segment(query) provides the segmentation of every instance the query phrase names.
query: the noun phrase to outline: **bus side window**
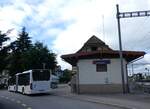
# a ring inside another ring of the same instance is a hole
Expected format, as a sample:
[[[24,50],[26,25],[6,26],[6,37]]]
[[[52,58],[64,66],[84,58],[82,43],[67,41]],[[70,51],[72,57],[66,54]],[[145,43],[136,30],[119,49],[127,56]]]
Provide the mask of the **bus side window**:
[[[18,82],[19,85],[29,85],[30,79],[29,73],[25,73],[27,74],[23,74],[19,75]]]

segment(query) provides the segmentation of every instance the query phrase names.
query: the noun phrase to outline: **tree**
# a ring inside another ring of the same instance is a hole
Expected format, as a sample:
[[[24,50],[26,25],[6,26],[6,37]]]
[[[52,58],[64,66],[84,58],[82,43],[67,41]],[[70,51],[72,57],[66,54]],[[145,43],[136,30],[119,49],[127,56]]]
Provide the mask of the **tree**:
[[[9,40],[9,36],[8,38],[6,33],[2,33],[0,30],[0,73],[5,69],[7,62],[6,64],[6,60],[5,60],[8,54],[7,50],[8,52],[8,48],[5,44],[5,42]]]
[[[44,46],[43,43],[39,42],[36,42],[33,46],[31,50],[30,51],[29,57],[31,69],[43,69],[44,66],[46,69],[50,69],[54,70],[57,64],[56,57],[56,55],[50,51],[47,47],[48,46]]]
[[[9,40],[9,38],[8,38],[6,33],[2,33],[0,30],[0,50],[2,50],[4,46],[3,46],[5,42]]]
[[[10,75],[13,75],[19,72],[21,72],[28,69],[28,67],[29,61],[27,57],[30,49],[32,48],[32,41],[30,39],[30,37],[29,37],[27,32],[26,31],[25,27],[23,27],[21,32],[18,34],[19,36],[16,41],[12,42],[10,46],[11,50],[11,52],[9,56],[8,57],[9,62],[8,66],[7,66],[10,72]]]
[[[32,41],[30,40],[30,36],[29,38],[27,31],[26,33],[26,29],[27,28],[23,27],[21,32],[19,34],[19,38],[17,38],[16,42],[17,50],[18,52],[23,53],[29,50],[32,46]]]
[[[66,68],[63,72],[63,76],[61,77],[60,78],[60,82],[63,83],[68,83],[71,79],[72,75],[72,71],[67,69]]]
[[[43,69],[43,67],[44,65],[46,69],[50,69],[54,70],[57,64],[56,57],[57,56],[46,47],[48,46],[44,46],[44,44],[40,42],[36,42],[35,44],[32,44],[32,42],[29,37],[27,32],[26,32],[25,28],[22,28],[22,31],[18,34],[19,36],[16,41],[12,42],[10,46],[11,50],[11,51],[8,57],[9,63],[7,67],[9,70],[11,76],[12,76],[17,73],[22,72],[26,70],[33,69]]]

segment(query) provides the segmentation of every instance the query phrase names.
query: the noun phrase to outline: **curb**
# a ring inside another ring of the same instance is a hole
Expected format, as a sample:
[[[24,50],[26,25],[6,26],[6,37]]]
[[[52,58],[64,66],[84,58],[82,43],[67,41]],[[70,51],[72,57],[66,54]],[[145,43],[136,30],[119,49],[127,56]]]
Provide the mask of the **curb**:
[[[101,104],[108,105],[115,107],[121,108],[124,109],[138,109],[134,107],[131,107],[123,105],[111,103],[107,103],[103,101],[97,101],[92,99],[86,98],[88,99],[84,98],[83,99],[81,98],[71,96],[63,95],[59,95],[55,94],[55,96],[60,96],[66,98],[68,98],[76,100],[85,101],[95,103]]]
[[[136,108],[122,105],[118,104],[111,103],[107,103],[102,101],[97,101],[90,99],[88,99],[84,101],[86,101],[96,103],[107,105],[108,105],[120,108],[125,109],[136,109]]]

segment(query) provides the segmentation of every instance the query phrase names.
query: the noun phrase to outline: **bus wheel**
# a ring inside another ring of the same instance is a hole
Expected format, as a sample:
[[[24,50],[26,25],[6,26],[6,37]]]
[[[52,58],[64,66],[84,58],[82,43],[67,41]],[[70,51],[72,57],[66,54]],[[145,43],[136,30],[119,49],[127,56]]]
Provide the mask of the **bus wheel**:
[[[24,86],[22,89],[22,94],[25,94],[24,90]]]

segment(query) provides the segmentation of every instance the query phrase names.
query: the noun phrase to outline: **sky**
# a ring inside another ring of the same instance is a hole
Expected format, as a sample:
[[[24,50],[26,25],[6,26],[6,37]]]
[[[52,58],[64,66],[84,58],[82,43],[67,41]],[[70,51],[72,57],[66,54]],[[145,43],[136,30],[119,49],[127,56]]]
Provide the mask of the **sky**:
[[[63,69],[67,68],[71,68],[71,66],[65,62],[60,58],[61,55],[70,53],[74,53],[79,50],[88,39],[93,35],[95,35],[102,40],[114,50],[118,50],[119,49],[117,25],[116,14],[116,4],[119,4],[120,13],[121,12],[150,10],[150,0],[90,0],[0,0],[0,30],[5,32],[9,29],[14,29],[9,35],[12,41],[16,39],[18,33],[24,25],[25,26],[30,37],[32,38],[33,42],[40,41],[47,45],[50,50],[57,54],[58,63]],[[131,18],[121,19],[121,26],[122,42],[123,50],[127,50],[144,51],[147,53],[144,57],[141,62],[150,63],[150,27],[149,29],[150,21],[150,17],[144,17],[140,18]],[[145,66],[150,69],[150,65]]]

